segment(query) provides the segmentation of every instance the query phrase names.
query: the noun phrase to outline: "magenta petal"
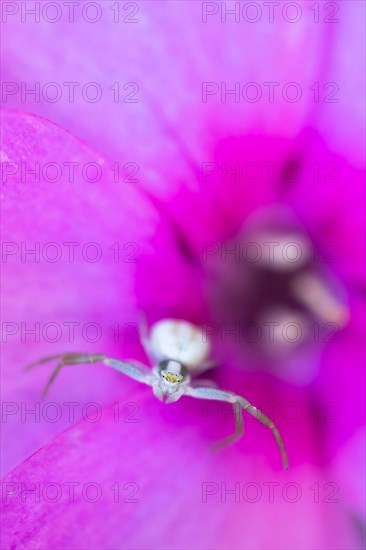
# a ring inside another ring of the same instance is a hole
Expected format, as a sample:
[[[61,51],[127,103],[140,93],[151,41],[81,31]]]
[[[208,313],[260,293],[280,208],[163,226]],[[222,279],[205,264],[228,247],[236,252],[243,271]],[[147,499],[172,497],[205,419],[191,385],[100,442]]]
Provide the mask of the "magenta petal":
[[[363,259],[363,252],[365,248],[365,236],[364,232],[365,222],[365,166],[358,167],[347,161],[346,157],[335,154],[318,134],[310,129],[306,129],[299,136],[293,149],[295,155],[301,156],[302,162],[302,168],[301,177],[291,186],[287,199],[307,229],[318,249],[327,267],[341,278],[348,289],[349,293],[354,292],[365,279],[365,265]]]
[[[218,549],[307,548],[327,549],[362,548],[353,532],[351,519],[345,513],[342,488],[324,473],[307,464],[293,468],[291,473],[269,470],[261,454],[254,462],[246,453],[244,439],[240,444],[216,453],[208,449],[207,425],[201,421],[201,404],[187,400],[165,407],[142,389],[128,398],[134,408],[128,419],[124,401],[103,408],[101,419],[97,423],[82,422],[65,431],[9,474],[3,482],[3,548],[75,548],[177,549],[186,548]],[[258,525],[258,507],[262,523]],[[334,498],[329,497],[331,490],[335,492]],[[117,405],[120,416],[116,417]]]
[[[260,20],[253,23],[228,15],[224,24],[221,11],[204,19],[202,3],[179,1],[169,3],[156,1],[140,2],[133,23],[124,22],[132,8],[119,3],[119,15],[116,20],[116,8],[101,2],[99,21],[90,24],[82,15],[81,5],[76,6],[74,19],[70,21],[67,7],[62,5],[62,19],[54,23],[29,16],[21,20],[21,11],[8,17],[4,26],[4,80],[11,86],[4,99],[8,106],[30,110],[61,124],[114,158],[137,162],[145,175],[141,184],[159,191],[174,188],[174,176],[183,175],[182,150],[198,163],[207,160],[207,153],[214,148],[218,136],[225,137],[247,133],[277,133],[290,138],[309,122],[339,150],[359,159],[363,149],[363,94],[362,73],[356,69],[364,64],[359,45],[362,40],[363,2],[349,0],[320,11],[320,22],[315,22],[315,12],[307,2],[298,2],[301,17],[294,24],[285,20],[280,5],[275,6],[275,21],[270,23],[269,6],[260,6]],[[202,85],[206,81],[218,91],[205,102],[202,98]],[[221,101],[221,83],[228,91],[233,89],[240,83],[239,100],[230,94]],[[298,86],[302,98],[297,102],[286,101],[287,87],[290,100],[295,92],[291,82]],[[333,90],[331,82],[337,86],[336,103],[326,103]],[[339,23],[325,23],[324,19],[333,12]],[[39,96],[23,93],[35,88],[38,82]],[[95,87],[90,84],[95,82],[101,96],[94,102]],[[270,101],[269,83],[274,83],[274,99]],[[73,101],[69,99],[71,82],[74,86]],[[246,91],[249,82],[255,85]],[[258,94],[260,100],[251,101]],[[58,100],[51,99],[58,93]]]
[[[105,396],[121,395],[121,390],[115,383],[116,373],[109,369],[93,366],[66,369],[60,374],[64,384],[55,384],[48,397],[55,406],[47,415],[46,403],[39,403],[40,393],[51,368],[46,366],[24,373],[22,367],[41,357],[64,351],[79,351],[102,352],[116,356],[129,355],[137,357],[142,354],[137,333],[137,310],[134,288],[135,273],[157,218],[156,210],[143,195],[137,185],[115,179],[115,173],[110,170],[110,163],[60,127],[35,116],[5,111],[2,118],[3,202],[3,309],[4,347],[3,362],[4,436],[8,437],[3,465],[5,469],[18,463],[60,430],[71,424],[64,402],[75,402],[75,415],[79,418],[83,404],[92,401],[103,402]],[[51,421],[59,411],[63,412],[58,422]],[[74,260],[70,252],[70,243],[74,244]],[[71,163],[75,169],[74,175],[69,177]],[[132,333],[128,331],[128,323],[132,323]],[[34,169],[33,175],[24,171]],[[37,252],[26,254],[25,249]]]

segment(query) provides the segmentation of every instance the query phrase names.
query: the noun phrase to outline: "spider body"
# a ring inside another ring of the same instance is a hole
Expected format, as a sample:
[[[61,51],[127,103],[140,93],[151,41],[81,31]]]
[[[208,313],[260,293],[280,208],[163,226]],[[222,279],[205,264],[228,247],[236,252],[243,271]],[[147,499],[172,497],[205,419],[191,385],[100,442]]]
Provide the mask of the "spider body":
[[[202,336],[202,331],[194,325],[186,321],[170,319],[163,319],[153,325],[148,340],[145,335],[144,345],[148,347],[150,354],[154,356],[156,360],[176,360],[185,366],[189,371],[193,372],[208,359],[210,351],[210,346],[208,340],[204,341]]]
[[[153,374],[152,387],[154,395],[161,401],[169,403],[176,401],[184,394],[184,390],[191,380],[191,377],[187,368],[181,363],[175,360],[163,360],[158,365],[153,368],[152,373]]]
[[[232,392],[223,390],[213,386],[211,381],[193,380],[197,375],[213,366],[208,360],[210,349],[209,341],[203,339],[202,333],[198,327],[186,321],[173,319],[163,319],[152,326],[150,333],[143,327],[141,333],[141,340],[145,350],[153,366],[152,369],[137,361],[131,360],[122,361],[108,357],[102,354],[66,353],[46,357],[29,365],[27,369],[52,360],[59,360],[44,390],[45,396],[50,386],[63,366],[101,362],[121,372],[132,379],[151,387],[154,395],[161,401],[168,403],[176,402],[183,396],[188,396],[199,399],[227,402],[233,405],[235,414],[235,432],[221,442],[221,445],[233,442],[243,434],[244,428],[242,410],[246,411],[271,429],[281,453],[284,468],[288,469],[288,459],[281,436],[274,422],[244,398]]]

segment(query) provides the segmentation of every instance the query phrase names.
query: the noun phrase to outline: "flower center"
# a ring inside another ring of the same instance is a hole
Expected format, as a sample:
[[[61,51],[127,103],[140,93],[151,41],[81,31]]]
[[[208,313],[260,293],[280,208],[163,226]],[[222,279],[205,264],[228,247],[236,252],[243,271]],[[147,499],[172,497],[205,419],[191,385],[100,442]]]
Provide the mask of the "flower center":
[[[290,372],[297,378],[295,365],[304,353],[308,354],[323,342],[332,341],[338,331],[346,325],[348,320],[348,309],[342,294],[342,290],[322,259],[322,255],[290,212],[282,207],[276,206],[254,213],[236,238],[227,242],[220,243],[220,254],[210,258],[207,264],[208,274],[208,297],[221,347],[226,356],[234,351],[243,362],[243,351],[248,361],[244,361],[256,368],[264,366],[288,376]]]

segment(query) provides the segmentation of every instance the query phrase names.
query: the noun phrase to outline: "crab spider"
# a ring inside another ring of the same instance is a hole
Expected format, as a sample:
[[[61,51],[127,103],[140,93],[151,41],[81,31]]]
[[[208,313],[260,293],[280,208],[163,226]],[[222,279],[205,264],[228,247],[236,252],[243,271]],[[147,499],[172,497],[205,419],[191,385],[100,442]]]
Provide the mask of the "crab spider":
[[[180,320],[166,319],[153,324],[149,336],[144,326],[141,335],[142,343],[147,354],[154,366],[150,369],[140,362],[133,360],[123,361],[107,357],[103,354],[67,353],[48,356],[27,366],[28,369],[53,360],[59,360],[44,389],[43,393],[44,397],[63,366],[100,362],[121,372],[127,376],[139,382],[151,386],[154,394],[159,400],[168,403],[176,402],[183,396],[188,396],[199,399],[227,402],[233,405],[235,415],[235,432],[220,443],[230,443],[238,439],[244,432],[242,408],[271,429],[281,453],[284,468],[288,469],[288,459],[282,438],[274,422],[244,398],[232,392],[213,387],[213,383],[193,379],[200,373],[212,367],[212,362],[207,361],[210,350],[209,342],[203,340],[200,329],[188,322]]]

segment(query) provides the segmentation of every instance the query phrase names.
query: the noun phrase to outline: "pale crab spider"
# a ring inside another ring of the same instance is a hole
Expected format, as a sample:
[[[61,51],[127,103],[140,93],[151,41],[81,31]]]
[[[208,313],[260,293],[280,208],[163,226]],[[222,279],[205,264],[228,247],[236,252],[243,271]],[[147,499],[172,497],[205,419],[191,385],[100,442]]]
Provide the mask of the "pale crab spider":
[[[151,386],[154,394],[159,400],[168,403],[175,402],[183,396],[188,396],[199,399],[223,401],[233,404],[235,415],[235,431],[232,435],[220,442],[225,444],[237,440],[244,432],[242,408],[271,429],[281,453],[284,468],[288,469],[288,460],[285,448],[280,434],[274,422],[244,398],[229,391],[225,391],[212,386],[209,381],[192,380],[195,376],[212,367],[212,362],[207,361],[210,350],[209,342],[203,339],[202,331],[196,326],[186,321],[170,319],[163,319],[152,326],[149,336],[145,327],[141,332],[141,340],[147,354],[154,366],[150,369],[140,362],[133,360],[123,361],[107,357],[102,354],[66,353],[49,356],[28,365],[27,369],[52,360],[59,360],[45,387],[43,395],[47,394],[48,390],[63,366],[101,362],[119,371],[138,382]]]

